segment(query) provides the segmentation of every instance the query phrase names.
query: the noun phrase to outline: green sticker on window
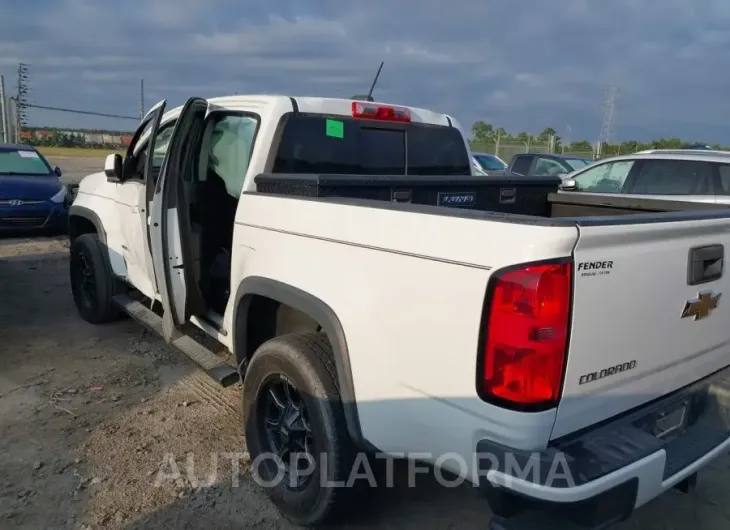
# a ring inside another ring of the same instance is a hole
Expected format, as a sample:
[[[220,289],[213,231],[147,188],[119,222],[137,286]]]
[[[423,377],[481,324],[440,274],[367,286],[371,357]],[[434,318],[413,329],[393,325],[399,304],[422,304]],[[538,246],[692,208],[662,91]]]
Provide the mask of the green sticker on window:
[[[344,125],[342,121],[334,120],[326,119],[326,135],[330,137],[339,138],[341,139],[344,138]]]

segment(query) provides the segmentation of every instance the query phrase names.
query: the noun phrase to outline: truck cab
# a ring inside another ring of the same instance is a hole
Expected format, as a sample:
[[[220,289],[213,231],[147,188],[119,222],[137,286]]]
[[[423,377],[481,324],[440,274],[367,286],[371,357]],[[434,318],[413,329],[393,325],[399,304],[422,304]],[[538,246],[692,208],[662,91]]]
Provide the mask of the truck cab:
[[[225,342],[232,325],[228,288],[236,212],[241,194],[257,190],[253,176],[263,173],[344,173],[352,175],[404,175],[407,148],[409,175],[469,175],[468,147],[457,124],[447,116],[421,109],[408,109],[408,116],[374,120],[378,127],[364,126],[359,116],[353,116],[353,104],[366,110],[370,102],[270,96],[209,99],[192,98],[185,106],[166,112],[164,100],[151,109],[137,130],[125,156],[109,155],[104,172],[89,176],[80,185],[69,229],[72,239],[96,226],[103,227],[104,243],[109,253],[113,272],[147,298],[162,303],[178,327],[193,316],[221,330],[215,337]],[[408,146],[402,143],[403,130],[408,129]]]

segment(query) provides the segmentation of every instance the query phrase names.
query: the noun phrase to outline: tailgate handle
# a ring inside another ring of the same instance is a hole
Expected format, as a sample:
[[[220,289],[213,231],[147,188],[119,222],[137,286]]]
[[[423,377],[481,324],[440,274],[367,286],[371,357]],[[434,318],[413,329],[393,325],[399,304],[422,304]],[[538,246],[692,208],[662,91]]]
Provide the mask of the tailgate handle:
[[[500,188],[499,203],[502,204],[516,204],[516,188]]]
[[[723,273],[724,251],[724,246],[719,244],[691,248],[689,252],[688,271],[687,281],[688,285],[696,285],[710,282],[721,278]]]
[[[399,203],[411,203],[411,190],[401,190],[399,191],[392,191],[392,202]]]

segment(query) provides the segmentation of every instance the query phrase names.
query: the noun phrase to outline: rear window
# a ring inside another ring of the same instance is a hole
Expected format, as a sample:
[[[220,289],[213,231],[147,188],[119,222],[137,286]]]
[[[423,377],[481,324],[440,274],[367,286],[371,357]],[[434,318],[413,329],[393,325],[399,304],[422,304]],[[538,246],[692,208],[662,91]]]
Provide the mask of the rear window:
[[[462,137],[457,128],[414,123],[406,124],[399,128],[390,128],[375,121],[317,115],[298,114],[289,116],[284,126],[273,169],[273,173],[375,175],[471,175],[470,159]]]
[[[711,193],[712,169],[710,164],[704,161],[670,160],[657,159],[657,160],[645,160],[630,192],[634,194],[665,195],[701,195]]]
[[[532,164],[532,156],[516,156],[514,160],[513,160],[511,172],[518,175],[527,175],[529,171]]]
[[[726,195],[730,195],[730,165],[726,164],[717,164],[718,169],[722,186],[722,190],[717,191],[718,194]]]
[[[592,161],[587,159],[581,159],[577,158],[575,159],[565,159],[565,161],[574,171],[592,164]]]

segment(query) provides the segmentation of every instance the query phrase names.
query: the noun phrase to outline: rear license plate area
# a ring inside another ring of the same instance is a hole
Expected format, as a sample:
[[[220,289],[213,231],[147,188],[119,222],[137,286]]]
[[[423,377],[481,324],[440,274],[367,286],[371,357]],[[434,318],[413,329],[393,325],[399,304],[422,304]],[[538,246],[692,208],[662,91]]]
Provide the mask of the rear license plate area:
[[[691,397],[686,398],[668,405],[656,410],[634,422],[634,425],[639,428],[655,437],[664,441],[668,441],[682,434],[695,421],[697,412]]]

